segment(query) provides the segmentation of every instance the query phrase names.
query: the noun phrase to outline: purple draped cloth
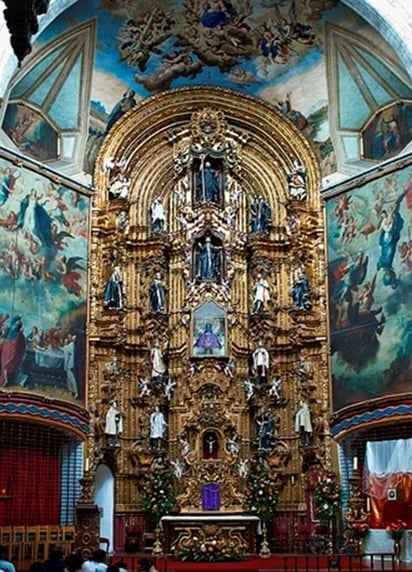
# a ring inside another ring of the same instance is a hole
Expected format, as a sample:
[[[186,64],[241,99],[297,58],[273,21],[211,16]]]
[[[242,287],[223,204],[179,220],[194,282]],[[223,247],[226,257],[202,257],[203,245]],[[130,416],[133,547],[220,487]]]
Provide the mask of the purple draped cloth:
[[[202,509],[206,511],[209,510],[220,510],[220,484],[215,484],[209,483],[211,484],[206,484],[202,486],[201,492],[202,500]]]

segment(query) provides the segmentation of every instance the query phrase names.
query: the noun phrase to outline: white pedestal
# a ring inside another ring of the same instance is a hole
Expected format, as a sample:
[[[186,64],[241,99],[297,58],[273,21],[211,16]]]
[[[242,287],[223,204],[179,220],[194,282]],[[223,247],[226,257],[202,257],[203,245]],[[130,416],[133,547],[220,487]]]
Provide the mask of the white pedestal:
[[[371,529],[365,541],[365,553],[393,553],[393,540],[384,529]],[[401,542],[402,549],[401,560],[404,562],[412,562],[412,530],[406,530]]]

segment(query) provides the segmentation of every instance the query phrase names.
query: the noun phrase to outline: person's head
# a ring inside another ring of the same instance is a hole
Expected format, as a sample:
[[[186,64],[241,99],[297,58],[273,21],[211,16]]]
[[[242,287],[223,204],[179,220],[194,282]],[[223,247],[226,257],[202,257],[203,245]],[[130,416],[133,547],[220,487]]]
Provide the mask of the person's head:
[[[106,558],[106,551],[102,549],[98,549],[94,551],[93,555],[92,560],[96,562],[104,562]]]
[[[65,562],[67,572],[77,572],[81,569],[83,561],[83,558],[80,551],[76,551],[78,552],[73,553],[66,557]]]
[[[141,572],[142,571],[149,571],[152,565],[152,561],[147,558],[141,558],[139,562]]]

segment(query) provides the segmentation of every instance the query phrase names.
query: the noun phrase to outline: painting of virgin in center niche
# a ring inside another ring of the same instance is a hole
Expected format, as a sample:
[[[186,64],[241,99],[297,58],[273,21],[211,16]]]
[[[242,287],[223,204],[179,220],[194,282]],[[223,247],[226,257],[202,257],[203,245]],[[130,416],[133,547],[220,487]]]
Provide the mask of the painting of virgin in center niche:
[[[332,351],[332,385],[334,410],[362,401],[410,391],[412,378],[412,166],[409,160],[409,165],[376,178],[361,186],[331,197],[326,200],[327,223],[329,296]]]
[[[207,301],[194,311],[193,318],[193,346],[192,355],[195,357],[223,357],[226,353],[226,324],[225,313],[223,309],[213,302]]]
[[[0,287],[2,294],[0,298],[0,387],[16,390],[33,391],[47,396],[77,401],[84,399],[84,378],[88,217],[89,203],[88,197],[22,165],[17,166],[5,158],[0,157]]]

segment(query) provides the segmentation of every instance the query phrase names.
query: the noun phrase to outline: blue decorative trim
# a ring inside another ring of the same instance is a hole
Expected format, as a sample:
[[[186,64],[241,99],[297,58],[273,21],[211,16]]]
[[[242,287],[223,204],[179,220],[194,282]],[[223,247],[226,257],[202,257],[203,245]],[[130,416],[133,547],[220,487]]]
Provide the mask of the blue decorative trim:
[[[360,425],[396,416],[412,415],[412,405],[400,405],[398,406],[390,406],[383,409],[377,409],[374,411],[369,411],[346,419],[331,428],[331,433],[334,438],[340,433],[359,426]]]
[[[17,413],[25,415],[30,415],[39,416],[45,419],[50,419],[54,421],[58,421],[68,425],[70,425],[86,433],[90,430],[87,424],[81,422],[78,418],[71,416],[67,413],[54,410],[50,410],[44,407],[38,407],[34,405],[14,404],[9,402],[8,404],[0,403],[0,413],[5,412],[10,414]]]

